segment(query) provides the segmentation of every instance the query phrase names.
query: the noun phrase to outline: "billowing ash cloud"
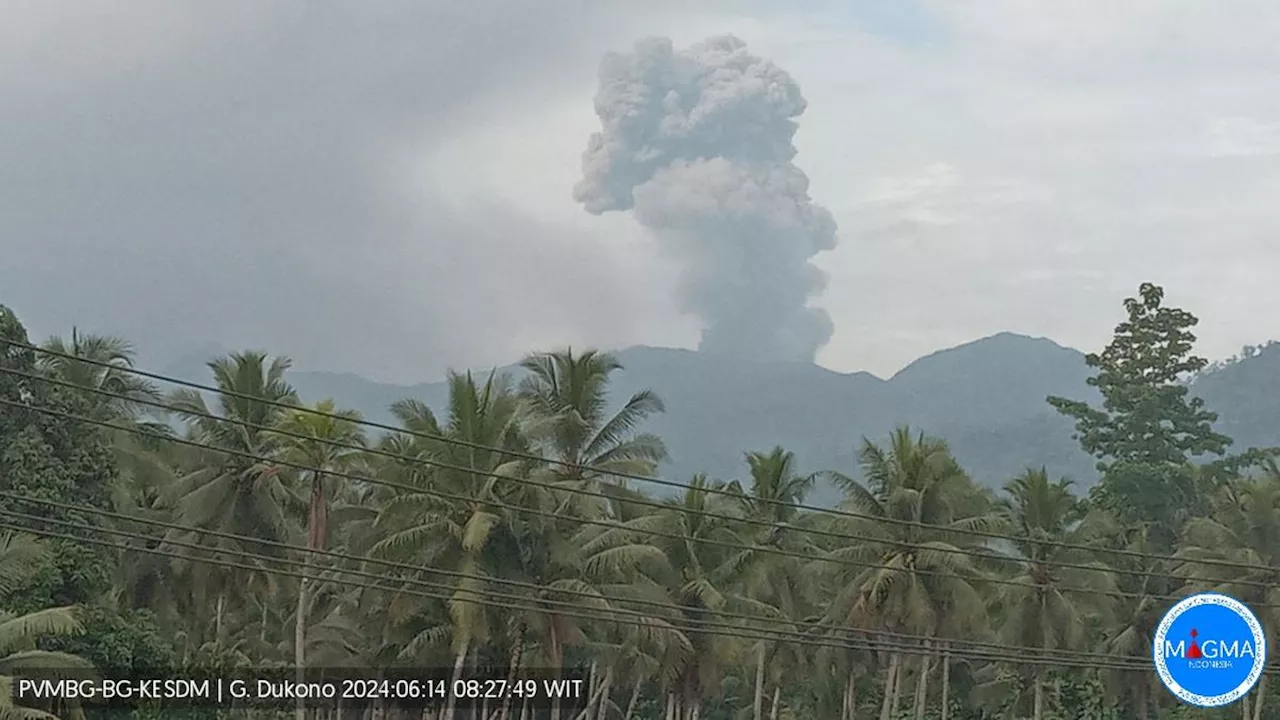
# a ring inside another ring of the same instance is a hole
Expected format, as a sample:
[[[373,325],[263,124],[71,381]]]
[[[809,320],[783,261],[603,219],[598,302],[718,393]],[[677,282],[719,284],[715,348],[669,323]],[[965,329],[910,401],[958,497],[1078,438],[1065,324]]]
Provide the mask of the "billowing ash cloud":
[[[603,131],[592,135],[583,160],[584,178],[575,189],[575,197],[591,213],[632,210],[637,220],[656,234],[684,265],[679,287],[683,308],[703,319],[702,351],[779,360],[811,360],[832,334],[828,313],[807,304],[825,285],[825,277],[810,261],[813,256],[836,245],[836,225],[829,212],[808,197],[808,178],[792,162],[796,154],[793,137],[806,103],[792,77],[771,63],[748,53],[742,40],[729,36],[712,38],[678,53],[665,37],[640,41],[631,54],[610,53],[603,60],[595,106]]]

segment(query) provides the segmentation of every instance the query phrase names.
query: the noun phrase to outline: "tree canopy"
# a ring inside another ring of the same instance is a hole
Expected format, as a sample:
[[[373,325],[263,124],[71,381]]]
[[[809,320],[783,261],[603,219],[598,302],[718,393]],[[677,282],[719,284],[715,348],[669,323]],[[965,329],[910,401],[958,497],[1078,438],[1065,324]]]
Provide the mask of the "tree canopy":
[[[1212,428],[1218,416],[1205,407],[1202,399],[1190,395],[1186,380],[1207,366],[1207,360],[1194,354],[1196,317],[1187,311],[1165,306],[1163,288],[1146,282],[1139,289],[1138,296],[1123,301],[1128,318],[1116,326],[1113,339],[1103,351],[1086,355],[1086,363],[1097,372],[1086,381],[1103,395],[1102,408],[1059,397],[1049,397],[1048,402],[1061,413],[1075,419],[1076,437],[1084,450],[1097,458],[1101,480],[1094,490],[1097,503],[1129,519],[1167,523],[1198,494],[1198,474],[1189,464],[1204,455],[1223,457],[1232,441]]]

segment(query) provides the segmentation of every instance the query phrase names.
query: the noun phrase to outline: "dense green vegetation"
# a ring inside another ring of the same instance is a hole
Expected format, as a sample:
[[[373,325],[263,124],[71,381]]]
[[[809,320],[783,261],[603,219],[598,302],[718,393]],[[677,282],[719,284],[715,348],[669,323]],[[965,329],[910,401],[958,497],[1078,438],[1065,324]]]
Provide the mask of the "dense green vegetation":
[[[121,339],[74,335],[33,351],[17,318],[0,307],[0,410],[0,675],[54,662],[110,668],[186,669],[272,665],[469,668],[571,668],[590,679],[586,720],[1097,718],[1216,717],[1175,707],[1149,668],[1150,636],[1163,611],[1182,594],[1212,587],[1249,602],[1272,634],[1280,619],[1280,468],[1266,452],[1229,453],[1230,439],[1213,430],[1214,414],[1186,392],[1185,377],[1206,365],[1193,354],[1195,317],[1164,305],[1161,289],[1144,285],[1107,349],[1088,358],[1102,406],[1053,397],[1050,404],[1075,422],[1081,447],[1097,459],[1101,481],[1083,498],[1068,481],[1033,468],[1011,479],[972,478],[943,441],[910,428],[859,442],[859,474],[824,473],[845,495],[835,513],[805,505],[819,476],[799,471],[800,459],[781,447],[746,452],[741,481],[688,477],[676,497],[655,498],[634,488],[665,457],[663,439],[644,432],[646,419],[664,410],[658,394],[638,391],[613,411],[609,381],[620,366],[608,353],[567,351],[529,356],[519,384],[499,375],[452,374],[444,408],[406,399],[391,407],[401,431],[383,432],[330,402],[304,408],[289,381],[289,361],[253,351],[212,359],[208,381],[219,393],[163,388],[131,373],[132,349]],[[1269,675],[1257,691],[1220,717],[1280,718]],[[527,718],[518,703],[494,704],[484,717]],[[439,720],[470,716],[444,707]],[[25,713],[0,703],[0,716]]]

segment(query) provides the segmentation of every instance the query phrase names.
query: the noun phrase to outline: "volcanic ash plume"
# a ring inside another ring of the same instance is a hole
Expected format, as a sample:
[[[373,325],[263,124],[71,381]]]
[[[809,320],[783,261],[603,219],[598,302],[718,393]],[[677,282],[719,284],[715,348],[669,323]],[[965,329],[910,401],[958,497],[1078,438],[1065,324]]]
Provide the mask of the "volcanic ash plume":
[[[771,63],[748,53],[744,42],[734,37],[716,37],[677,53],[667,38],[640,41],[631,54],[611,53],[603,60],[595,106],[603,131],[593,134],[583,158],[584,178],[575,189],[575,197],[591,213],[632,210],[638,221],[654,233],[684,266],[678,289],[683,308],[703,319],[702,351],[777,360],[811,360],[833,332],[828,314],[806,304],[825,285],[825,277],[809,260],[820,251],[835,248],[836,226],[831,214],[808,198],[808,178],[792,162],[796,154],[792,139],[806,104],[794,79]]]

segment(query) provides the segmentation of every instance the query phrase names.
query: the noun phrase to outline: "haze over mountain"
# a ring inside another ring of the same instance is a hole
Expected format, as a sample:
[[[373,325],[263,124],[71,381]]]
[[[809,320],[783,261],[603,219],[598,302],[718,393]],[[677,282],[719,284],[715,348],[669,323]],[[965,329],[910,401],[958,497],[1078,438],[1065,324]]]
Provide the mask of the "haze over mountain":
[[[633,347],[616,353],[625,368],[614,375],[613,394],[618,402],[646,386],[658,392],[668,409],[645,426],[665,439],[672,459],[661,468],[662,477],[686,482],[696,471],[723,478],[740,477],[744,471],[743,452],[781,445],[796,452],[804,468],[856,471],[856,450],[862,438],[882,439],[895,425],[906,424],[946,439],[962,464],[982,483],[995,487],[1026,467],[1045,465],[1053,474],[1071,476],[1083,489],[1094,481],[1093,461],[1072,441],[1072,422],[1057,415],[1044,400],[1050,394],[1095,401],[1098,394],[1085,384],[1089,373],[1082,353],[1046,339],[1002,333],[922,357],[886,380],[865,372],[842,374],[805,362],[755,362],[671,348]],[[1236,448],[1280,445],[1280,345],[1272,345],[1245,359],[1225,365],[1195,381],[1193,389],[1220,415],[1220,428],[1236,439]],[[292,371],[289,377],[305,401],[333,398],[342,406],[357,409],[369,420],[395,424],[387,408],[396,400],[412,396],[440,409],[446,400],[446,386],[440,381],[407,386],[376,382],[350,373]],[[166,369],[166,375],[207,383],[207,348]],[[828,487],[820,487],[813,501],[828,502],[835,496]],[[519,367],[511,364],[497,371],[519,376]]]

